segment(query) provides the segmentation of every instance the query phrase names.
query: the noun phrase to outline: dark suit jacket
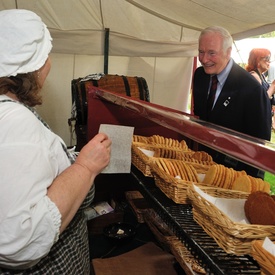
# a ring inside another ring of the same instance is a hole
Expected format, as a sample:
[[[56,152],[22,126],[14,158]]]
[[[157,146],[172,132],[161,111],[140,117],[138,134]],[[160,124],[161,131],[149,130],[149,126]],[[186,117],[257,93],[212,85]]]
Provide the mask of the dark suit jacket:
[[[203,67],[197,68],[194,75],[193,86],[194,114],[198,116],[200,119],[205,120],[224,127],[256,137],[261,138],[266,140],[270,140],[271,134],[271,108],[268,96],[259,83],[253,76],[234,62],[233,66],[214,107],[209,118],[206,117],[206,108],[207,96],[210,79],[210,75],[205,73]]]

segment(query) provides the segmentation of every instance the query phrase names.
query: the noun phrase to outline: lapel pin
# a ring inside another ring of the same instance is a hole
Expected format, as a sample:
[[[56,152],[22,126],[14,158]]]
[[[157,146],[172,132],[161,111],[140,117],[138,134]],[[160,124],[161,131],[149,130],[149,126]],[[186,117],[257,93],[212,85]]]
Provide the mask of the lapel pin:
[[[224,100],[226,101],[222,104],[226,107],[229,105],[230,101],[229,102],[230,98],[229,96],[227,100]]]

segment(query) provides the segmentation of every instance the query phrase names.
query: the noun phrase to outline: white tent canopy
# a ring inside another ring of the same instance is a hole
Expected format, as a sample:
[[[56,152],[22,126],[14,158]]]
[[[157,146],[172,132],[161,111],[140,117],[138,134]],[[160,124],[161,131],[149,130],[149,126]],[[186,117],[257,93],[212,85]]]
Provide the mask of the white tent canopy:
[[[144,77],[147,81],[152,102],[180,110],[187,111],[193,66],[193,59],[197,54],[197,39],[201,29],[211,25],[219,25],[228,29],[236,41],[237,40],[269,32],[275,30],[275,21],[274,16],[275,4],[274,0],[235,0],[229,1],[211,0],[198,0],[194,1],[186,0],[26,0],[0,0],[0,10],[15,8],[32,10],[38,14],[47,25],[53,38],[52,69],[44,89],[44,106],[39,109],[43,116],[57,133],[61,135],[67,143],[71,143],[67,120],[70,115],[71,101],[70,83],[72,79],[85,76],[91,73],[103,72],[104,54],[104,45],[106,30],[109,29],[109,62],[108,73],[132,76],[136,75]]]
[[[54,47],[53,52],[58,53],[102,55],[103,51],[105,28],[110,29],[110,55],[129,56],[194,56],[197,50],[196,45],[199,32],[204,28],[211,25],[220,25],[226,27],[235,39],[237,40],[269,32],[275,30],[275,21],[274,16],[275,4],[274,0],[236,0],[230,1],[210,0],[200,0],[194,1],[184,0],[82,0],[1,0],[0,9],[19,8],[30,9],[40,15],[49,28],[54,39]]]

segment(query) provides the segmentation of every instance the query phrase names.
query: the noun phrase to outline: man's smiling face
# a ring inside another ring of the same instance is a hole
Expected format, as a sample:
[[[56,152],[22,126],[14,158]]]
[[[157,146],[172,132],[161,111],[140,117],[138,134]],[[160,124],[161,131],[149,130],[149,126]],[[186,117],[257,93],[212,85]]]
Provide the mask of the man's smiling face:
[[[230,59],[231,53],[231,47],[227,49],[223,49],[223,41],[220,35],[216,33],[208,33],[201,36],[199,42],[199,60],[201,63],[204,69],[207,74],[218,74],[225,68],[227,64]]]

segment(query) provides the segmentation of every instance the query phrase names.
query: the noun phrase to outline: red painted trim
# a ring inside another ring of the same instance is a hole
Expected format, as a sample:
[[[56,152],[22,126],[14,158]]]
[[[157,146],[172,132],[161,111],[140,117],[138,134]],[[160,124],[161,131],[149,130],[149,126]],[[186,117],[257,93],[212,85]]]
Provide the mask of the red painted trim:
[[[155,104],[121,95],[91,86],[87,92],[88,98],[88,140],[98,132],[99,124],[115,124],[135,127],[135,134],[148,136],[156,134],[162,135],[166,137],[176,138],[180,140],[184,137],[205,145],[256,167],[262,170],[275,174],[275,162],[271,160],[275,158],[275,145],[267,141],[255,138],[200,120],[193,116],[188,114]]]

